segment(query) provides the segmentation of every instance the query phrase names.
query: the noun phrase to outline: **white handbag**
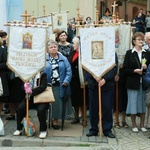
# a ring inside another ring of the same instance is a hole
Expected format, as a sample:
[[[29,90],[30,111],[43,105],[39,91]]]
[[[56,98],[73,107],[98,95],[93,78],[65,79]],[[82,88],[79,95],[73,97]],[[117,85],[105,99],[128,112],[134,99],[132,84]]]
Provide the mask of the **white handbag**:
[[[4,126],[2,119],[0,117],[0,136],[3,135],[5,135]]]

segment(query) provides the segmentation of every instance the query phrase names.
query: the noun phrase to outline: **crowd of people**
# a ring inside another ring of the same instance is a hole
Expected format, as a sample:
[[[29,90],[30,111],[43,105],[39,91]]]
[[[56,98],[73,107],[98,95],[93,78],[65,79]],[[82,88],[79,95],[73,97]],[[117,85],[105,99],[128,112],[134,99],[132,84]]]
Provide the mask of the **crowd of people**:
[[[48,85],[52,86],[52,90],[54,95],[55,101],[52,105],[52,126],[54,130],[58,130],[60,127],[59,120],[62,119],[62,106],[65,99],[66,103],[66,117],[74,112],[74,118],[71,122],[71,124],[75,124],[80,123],[80,119],[79,114],[83,115],[83,88],[81,87],[79,73],[79,62],[80,38],[76,36],[75,18],[71,18],[68,27],[68,31],[61,31],[58,29],[54,29],[55,37],[55,41],[50,40],[47,44],[46,65],[42,72],[27,83],[23,83],[19,77],[8,68],[6,64],[7,60],[7,52],[8,46],[6,41],[7,33],[3,31],[0,31],[0,79],[1,77],[4,92],[0,97],[0,114],[3,108],[3,103],[8,103],[9,105],[10,115],[5,119],[14,121],[16,112],[17,129],[14,133],[15,137],[22,133],[22,120],[26,115],[26,107],[25,94],[30,94],[29,109],[34,108],[36,109],[40,125],[40,131],[39,138],[46,138],[47,134],[46,119],[46,111],[49,105],[46,103],[34,104],[33,97],[44,91]],[[116,138],[112,131],[113,123],[113,111],[115,111],[114,107],[115,91],[116,84],[118,81],[119,93],[119,111],[122,112],[122,126],[128,129],[129,125],[126,121],[126,115],[131,117],[132,126],[131,128],[133,132],[138,132],[140,128],[141,132],[146,132],[150,122],[145,125],[145,113],[148,113],[145,102],[146,94],[150,84],[150,80],[146,80],[145,77],[147,74],[147,68],[150,68],[150,38],[149,13],[146,17],[140,9],[138,16],[134,19],[133,24],[135,24],[136,28],[135,32],[132,37],[132,49],[127,50],[123,64],[118,67],[118,59],[116,53],[115,58],[116,66],[107,72],[101,79],[97,80],[88,72],[84,70],[84,77],[87,84],[87,104],[89,112],[90,129],[86,136],[97,136],[99,132],[98,124],[99,120],[98,87],[100,86],[102,90],[102,127],[104,135],[110,138]],[[109,22],[112,18],[109,9],[106,9],[105,15],[101,18],[107,22]],[[87,27],[93,27],[93,23],[91,18],[87,16],[85,23]],[[140,127],[139,129],[136,120],[137,115],[140,117]],[[14,74],[14,78],[9,78],[12,73]],[[37,88],[39,77],[40,79],[40,84]],[[120,123],[115,126],[120,128]],[[119,67],[119,73],[117,72]]]

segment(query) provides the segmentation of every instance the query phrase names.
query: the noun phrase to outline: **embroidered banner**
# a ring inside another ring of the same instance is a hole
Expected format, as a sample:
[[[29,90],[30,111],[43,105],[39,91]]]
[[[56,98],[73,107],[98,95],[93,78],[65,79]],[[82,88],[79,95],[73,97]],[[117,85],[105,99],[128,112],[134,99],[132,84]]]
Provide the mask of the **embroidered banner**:
[[[47,23],[52,24],[52,16],[51,15],[47,15],[47,16],[38,17],[36,18],[36,22],[41,23]],[[48,30],[48,35],[47,35],[50,39],[51,35],[52,33],[53,35],[53,26],[51,26],[53,25],[49,26],[47,30]]]
[[[10,69],[14,72],[25,82],[29,81],[29,80],[45,67],[46,57],[46,28],[33,28],[27,27],[29,28],[17,27],[10,27],[9,42],[8,53],[8,57],[7,64]],[[15,38],[14,36],[15,34]]]
[[[131,45],[131,26],[129,25],[122,24],[118,26],[115,26],[115,46],[118,57],[118,59],[119,65],[123,64],[124,58],[126,51],[130,49]]]
[[[83,68],[93,75],[94,78],[97,79],[101,78],[102,76],[115,66],[115,28],[113,27],[99,27],[97,28],[88,28],[80,29],[81,45],[81,50],[82,64]]]
[[[67,31],[67,18],[68,12],[61,12],[59,13],[53,13],[53,29],[58,28],[61,30],[63,30]]]

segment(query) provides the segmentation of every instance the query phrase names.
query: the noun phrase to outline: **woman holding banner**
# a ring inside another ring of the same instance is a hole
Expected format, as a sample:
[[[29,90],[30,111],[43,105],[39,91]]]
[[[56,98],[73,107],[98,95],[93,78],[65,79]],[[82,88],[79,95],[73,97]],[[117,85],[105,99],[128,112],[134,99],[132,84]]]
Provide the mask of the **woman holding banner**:
[[[40,124],[40,131],[39,138],[43,139],[46,138],[47,134],[46,129],[47,129],[46,124],[46,112],[49,106],[49,104],[47,103],[40,103],[34,104],[33,100],[34,96],[35,96],[41,93],[46,89],[47,85],[47,77],[46,73],[42,73],[40,78],[40,84],[37,88],[37,79],[36,77],[30,80],[29,83],[25,83],[24,86],[25,93],[30,95],[29,105],[29,109],[34,108],[37,110],[37,114]],[[13,135],[15,136],[19,136],[22,132],[22,127],[23,127],[22,123],[21,123],[26,114],[26,102],[24,99],[19,106],[17,110],[17,130],[15,131]],[[32,87],[34,88],[31,88]]]

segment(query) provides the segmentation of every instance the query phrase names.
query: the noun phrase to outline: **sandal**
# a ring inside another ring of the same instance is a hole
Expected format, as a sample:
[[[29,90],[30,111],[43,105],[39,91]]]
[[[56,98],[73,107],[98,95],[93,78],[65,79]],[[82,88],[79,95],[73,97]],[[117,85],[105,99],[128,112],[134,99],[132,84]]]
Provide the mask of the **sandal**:
[[[115,123],[114,127],[118,128],[119,129],[122,127],[118,124],[120,123]]]
[[[125,128],[129,128],[129,126],[126,122],[122,122],[122,126]]]

